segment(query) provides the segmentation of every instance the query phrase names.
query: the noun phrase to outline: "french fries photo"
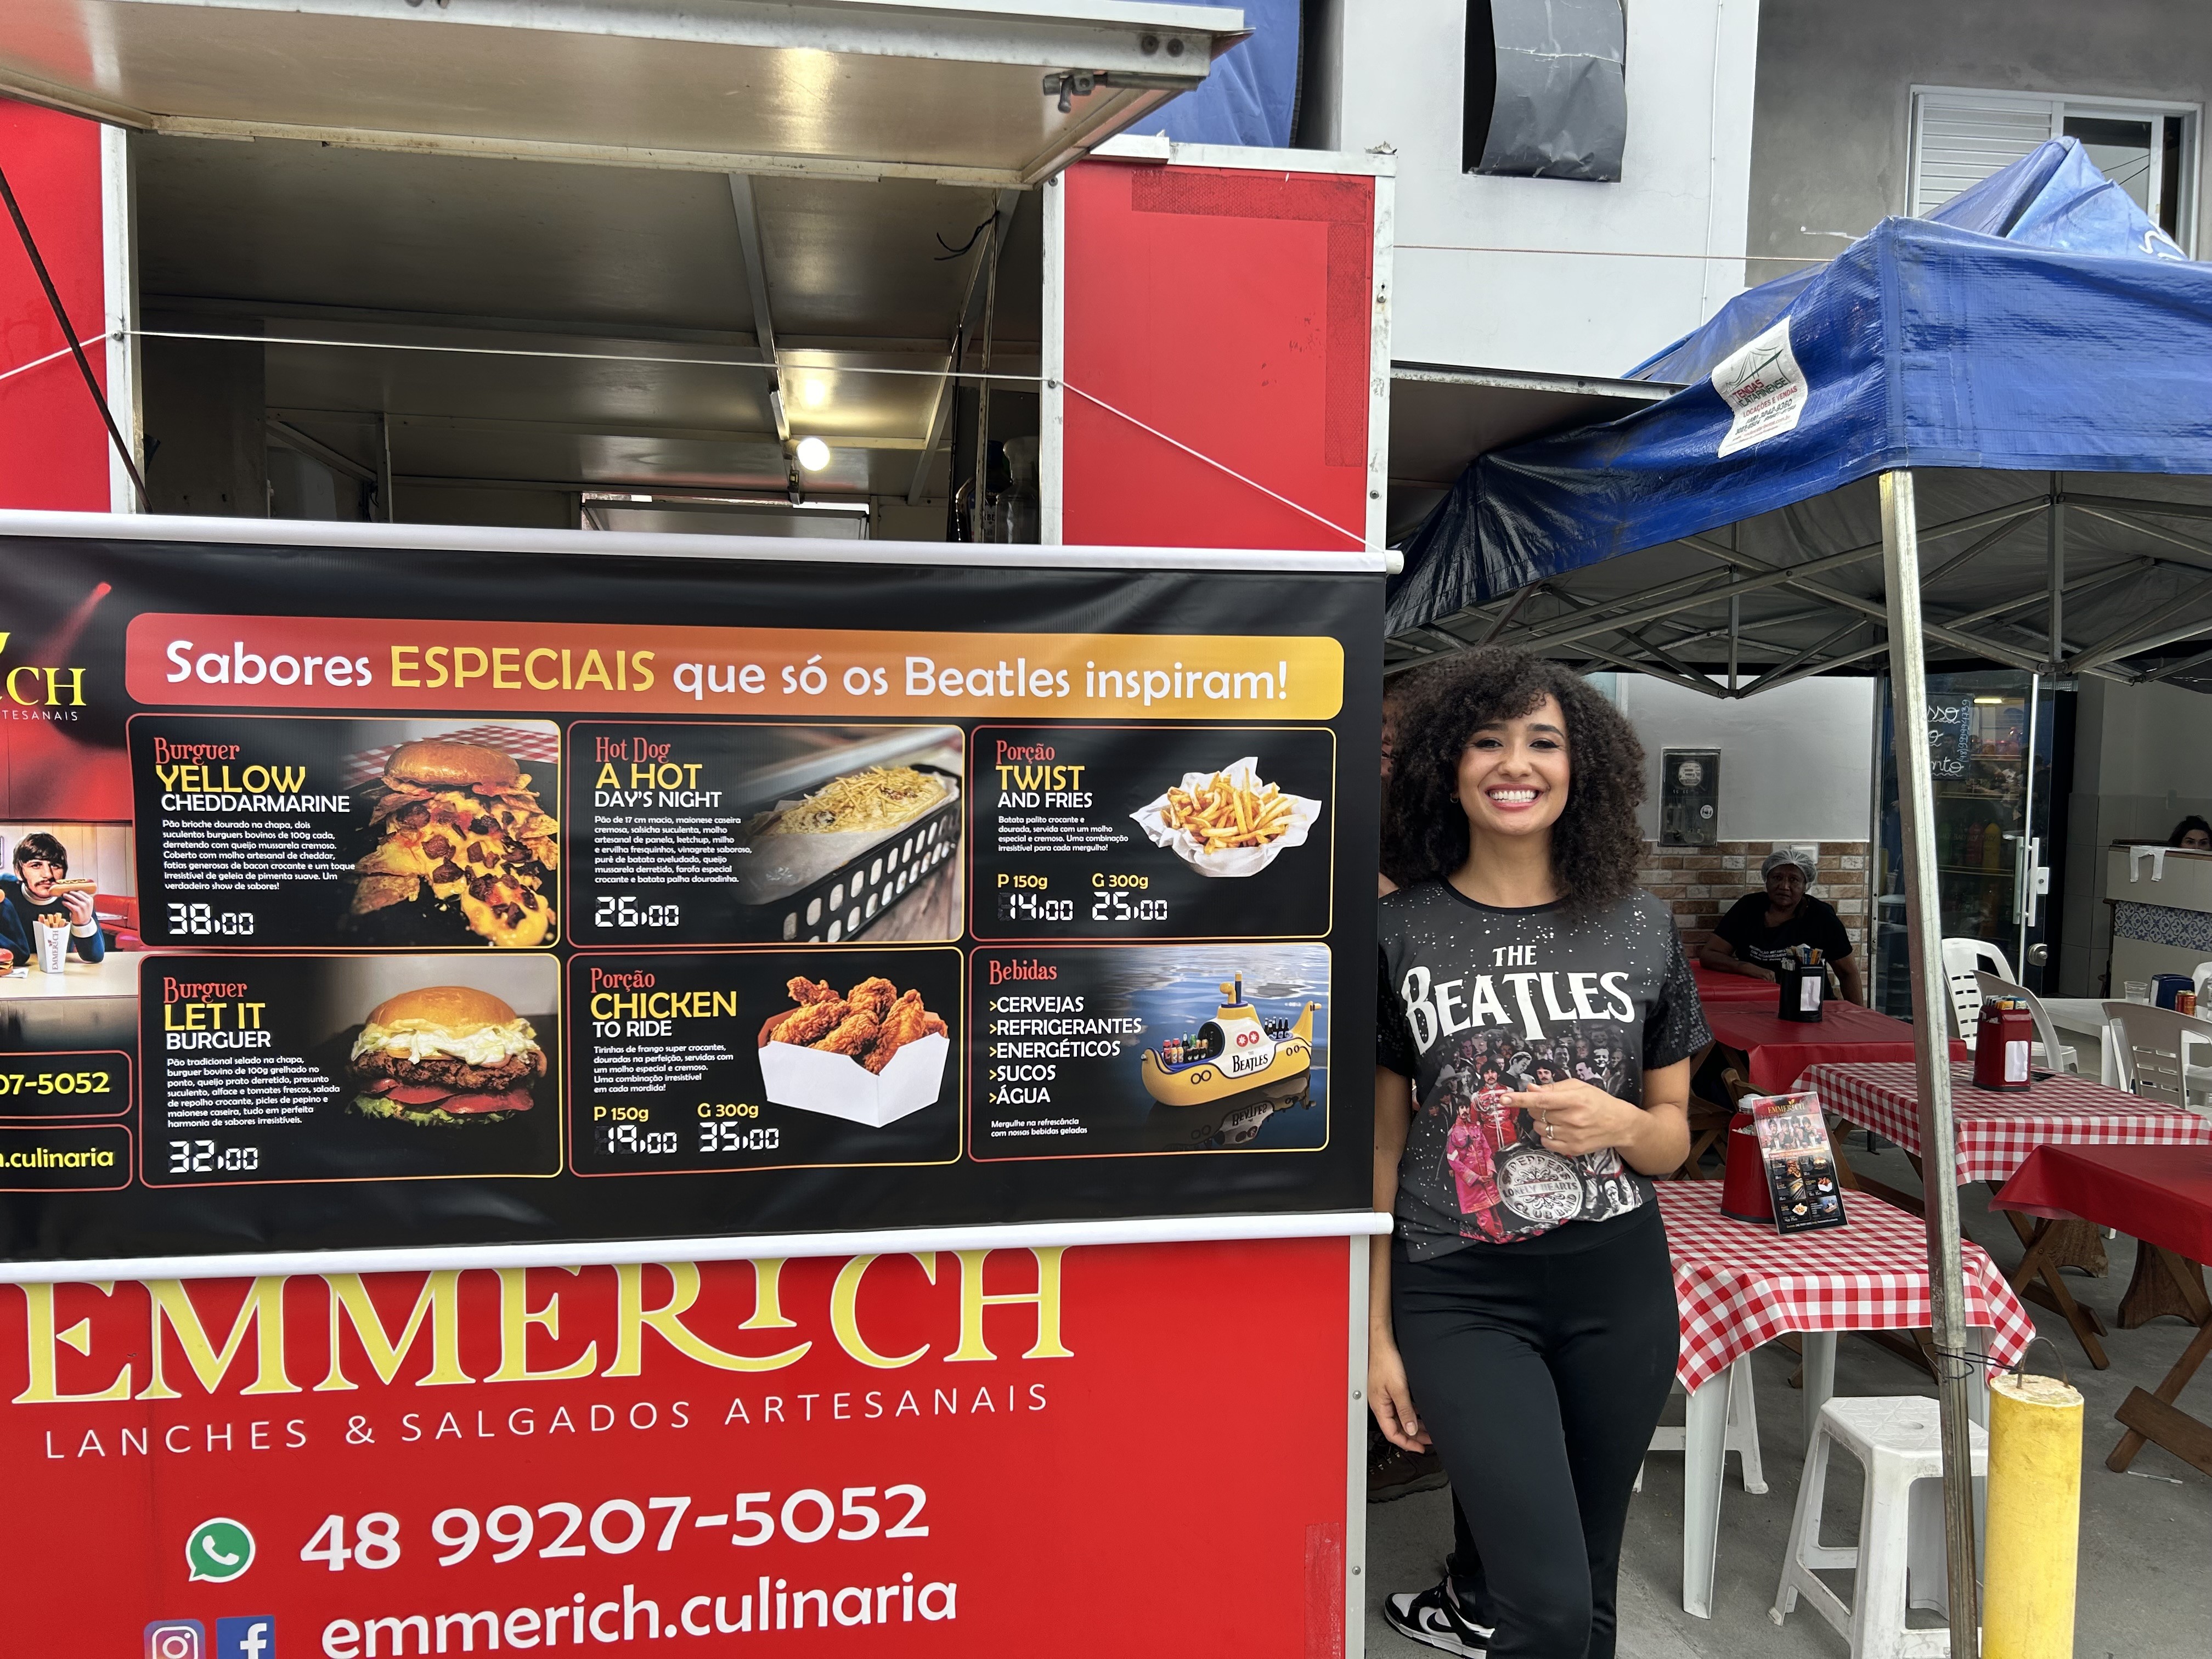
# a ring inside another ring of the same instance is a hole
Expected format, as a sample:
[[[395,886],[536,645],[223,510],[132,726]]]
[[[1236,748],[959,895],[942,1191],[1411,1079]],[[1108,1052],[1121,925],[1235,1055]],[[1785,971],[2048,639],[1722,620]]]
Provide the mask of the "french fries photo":
[[[1212,772],[1190,772],[1133,816],[1156,846],[1173,852],[1198,873],[1216,877],[1243,877],[1259,873],[1282,851],[1303,844],[1323,804],[1291,793],[1261,776],[1257,757],[1247,757]]]
[[[1218,774],[1195,790],[1171,787],[1160,817],[1164,828],[1193,833],[1211,848],[1262,846],[1287,832],[1292,822],[1292,800],[1271,782],[1258,791],[1243,786],[1224,774]]]

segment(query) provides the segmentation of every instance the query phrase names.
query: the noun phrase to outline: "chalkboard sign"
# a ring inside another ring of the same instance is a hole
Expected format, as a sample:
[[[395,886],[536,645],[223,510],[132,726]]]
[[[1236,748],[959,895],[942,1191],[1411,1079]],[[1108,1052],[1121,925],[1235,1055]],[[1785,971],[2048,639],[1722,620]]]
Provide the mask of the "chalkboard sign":
[[[1927,720],[1931,777],[1941,780],[1962,777],[1967,770],[1972,744],[1975,705],[1972,696],[1932,696],[1929,701]]]

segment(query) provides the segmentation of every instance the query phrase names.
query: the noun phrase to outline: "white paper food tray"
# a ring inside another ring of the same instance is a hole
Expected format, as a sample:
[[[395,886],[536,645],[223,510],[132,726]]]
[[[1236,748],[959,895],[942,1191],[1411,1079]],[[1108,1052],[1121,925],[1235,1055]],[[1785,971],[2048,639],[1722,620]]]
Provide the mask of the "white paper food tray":
[[[1206,850],[1202,842],[1189,831],[1170,829],[1161,821],[1169,804],[1165,791],[1132,815],[1153,844],[1172,851],[1200,875],[1222,878],[1247,878],[1265,870],[1282,850],[1304,844],[1322,807],[1322,802],[1285,793],[1291,806],[1289,828],[1281,836],[1262,846]],[[1266,786],[1258,773],[1257,757],[1247,757],[1216,771],[1185,773],[1180,783],[1187,792],[1207,786],[1218,775],[1247,789],[1257,790]]]
[[[770,1103],[832,1116],[873,1127],[883,1127],[938,1101],[951,1046],[947,1036],[932,1032],[899,1048],[880,1073],[872,1073],[851,1056],[781,1042],[768,1042],[758,1050],[766,1096]]]

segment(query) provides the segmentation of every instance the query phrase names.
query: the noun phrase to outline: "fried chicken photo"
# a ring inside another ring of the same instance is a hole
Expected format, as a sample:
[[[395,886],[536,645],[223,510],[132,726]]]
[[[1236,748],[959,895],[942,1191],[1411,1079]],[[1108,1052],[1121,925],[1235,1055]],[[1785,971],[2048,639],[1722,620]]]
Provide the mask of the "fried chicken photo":
[[[862,1063],[872,1073],[880,1073],[899,1049],[925,1035],[946,1033],[946,1027],[941,1018],[926,1010],[918,992],[909,990],[899,998],[882,1020],[877,1042]]]
[[[803,1047],[813,1045],[817,1040],[837,1027],[850,1012],[846,1002],[833,994],[827,1000],[811,1001],[784,1018],[770,1032],[769,1040]]]
[[[874,1015],[856,1008],[826,1035],[810,1045],[815,1048],[863,1060],[876,1042],[881,1028]]]
[[[827,983],[800,975],[787,981],[786,992],[798,1006],[765,1029],[762,1044],[781,1043],[845,1055],[879,1075],[901,1049],[929,1035],[950,1036],[945,1021],[926,1008],[918,990],[902,991],[882,975],[865,978],[841,996]]]
[[[846,1001],[855,1010],[865,1009],[880,1021],[884,1021],[894,1005],[902,1000],[896,987],[889,980],[878,976],[872,976],[854,986],[847,994]],[[908,997],[917,997],[917,994],[909,992]]]

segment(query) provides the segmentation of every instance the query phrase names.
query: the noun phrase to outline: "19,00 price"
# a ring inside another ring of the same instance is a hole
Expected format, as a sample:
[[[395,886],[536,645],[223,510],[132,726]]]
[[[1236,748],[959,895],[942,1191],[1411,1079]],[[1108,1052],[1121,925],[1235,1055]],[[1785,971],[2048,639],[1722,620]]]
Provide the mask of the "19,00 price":
[[[554,1502],[532,1509],[515,1504],[501,1504],[482,1515],[460,1506],[440,1510],[428,1527],[442,1567],[469,1560],[484,1545],[489,1560],[501,1565],[533,1552],[541,1559],[627,1554],[650,1542],[654,1552],[672,1552],[688,1519],[690,1528],[727,1532],[732,1546],[757,1547],[780,1535],[793,1542],[927,1538],[931,1529],[921,1522],[927,1495],[918,1485],[900,1486],[844,1487],[835,1500],[823,1489],[798,1489],[778,1500],[770,1492],[738,1492],[729,1511],[690,1516],[695,1500],[687,1496],[649,1498],[643,1505],[622,1497],[606,1500],[587,1513],[576,1503]],[[389,1512],[373,1512],[353,1520],[330,1514],[300,1551],[300,1559],[337,1572],[350,1565],[377,1571],[395,1565],[402,1558],[401,1522]]]

